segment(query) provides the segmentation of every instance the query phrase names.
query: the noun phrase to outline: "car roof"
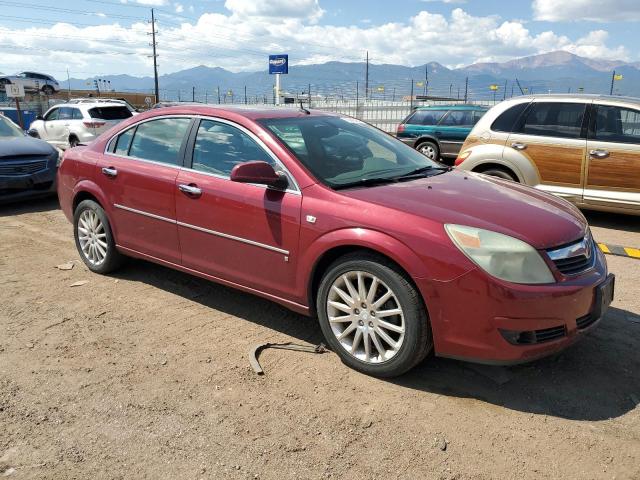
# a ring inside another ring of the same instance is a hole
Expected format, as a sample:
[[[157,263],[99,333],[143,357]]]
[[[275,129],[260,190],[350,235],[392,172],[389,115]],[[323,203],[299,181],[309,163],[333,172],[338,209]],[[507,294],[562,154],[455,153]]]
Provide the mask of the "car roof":
[[[487,110],[488,108],[487,106],[470,104],[451,104],[449,105],[436,105],[420,106],[416,107],[416,110]]]
[[[185,105],[164,107],[149,110],[149,112],[157,112],[156,115],[166,115],[172,113],[176,114],[213,115],[224,113],[231,113],[238,114],[251,120],[267,118],[294,118],[314,116],[341,116],[331,112],[327,112],[313,109],[304,111],[298,108],[266,106],[264,107],[252,105],[253,106],[229,106],[198,104],[186,104]]]
[[[546,98],[554,99],[581,100],[579,99],[588,100],[612,100],[632,103],[640,105],[640,98],[627,96],[608,95],[598,94],[581,94],[578,93],[574,94],[532,94],[513,97],[511,100],[527,99],[532,100],[543,100]]]
[[[127,105],[121,102],[114,102],[100,101],[98,102],[78,102],[62,103],[54,105],[54,107],[69,107],[78,108],[83,107],[87,108],[102,107],[122,107]]]

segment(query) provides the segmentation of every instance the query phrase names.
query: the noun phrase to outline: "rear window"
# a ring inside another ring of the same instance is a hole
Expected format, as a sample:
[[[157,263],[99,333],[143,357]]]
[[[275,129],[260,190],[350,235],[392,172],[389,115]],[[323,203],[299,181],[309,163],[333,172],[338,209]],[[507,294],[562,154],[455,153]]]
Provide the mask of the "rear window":
[[[440,120],[447,112],[447,110],[416,110],[416,112],[408,118],[405,122],[406,124],[423,125],[437,125]]]
[[[104,107],[95,107],[88,110],[89,114],[92,118],[106,120],[120,120],[132,117],[132,114],[130,110],[124,106],[106,106]]]

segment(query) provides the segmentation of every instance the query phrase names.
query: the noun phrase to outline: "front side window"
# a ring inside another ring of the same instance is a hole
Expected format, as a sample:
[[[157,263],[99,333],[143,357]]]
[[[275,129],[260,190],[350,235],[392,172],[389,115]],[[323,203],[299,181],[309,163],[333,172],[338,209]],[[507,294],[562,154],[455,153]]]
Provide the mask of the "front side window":
[[[129,149],[133,135],[135,131],[135,128],[130,128],[123,133],[118,136],[116,142],[114,153],[120,155],[127,156],[129,153]]]
[[[405,122],[406,124],[423,125],[437,125],[438,123],[447,112],[447,110],[435,110],[419,109]]]
[[[263,161],[274,165],[273,159],[248,135],[239,129],[224,123],[211,120],[202,120],[196,134],[192,160],[192,169],[202,172],[225,176],[230,176],[231,171],[235,165],[250,161]]]
[[[60,108],[56,108],[48,112],[44,118],[47,122],[48,121],[58,120],[59,112]]]
[[[594,109],[594,117],[591,137],[597,141],[640,144],[640,111],[630,109],[621,107],[597,105]]]
[[[305,117],[276,118],[259,120],[261,124],[277,137],[296,157],[305,166],[322,182],[334,188],[342,188],[368,181],[391,181],[407,175],[419,169],[441,172],[440,165],[389,135],[360,121],[349,118],[329,116],[311,116]]]
[[[137,127],[129,149],[129,156],[173,165],[178,165],[180,162],[178,155],[187,130],[191,121],[189,118],[162,118],[164,119],[153,120],[142,123]]]
[[[520,133],[531,135],[548,136],[566,138],[580,138],[585,110],[587,104],[577,103],[545,102],[539,102],[533,104],[527,115]]]

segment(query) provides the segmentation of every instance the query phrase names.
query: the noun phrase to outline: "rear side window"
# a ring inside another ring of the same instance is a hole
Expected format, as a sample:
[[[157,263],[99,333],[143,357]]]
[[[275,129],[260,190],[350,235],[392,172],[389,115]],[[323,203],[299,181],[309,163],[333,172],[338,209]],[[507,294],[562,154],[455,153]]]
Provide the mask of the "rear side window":
[[[128,155],[131,142],[133,135],[135,131],[135,128],[130,128],[130,129],[121,134],[117,139],[114,151],[115,154],[124,156]]]
[[[497,118],[496,118],[491,126],[491,130],[498,132],[505,132],[509,133],[517,129],[518,122],[522,114],[530,103],[521,103],[511,107],[505,111]]]
[[[258,160],[273,164],[272,158],[253,140],[249,136],[239,129],[224,123],[208,120],[203,120],[200,124],[196,136],[193,154],[192,168],[198,171],[220,175],[229,176],[234,166],[240,163]]]
[[[416,110],[416,112],[407,119],[405,123],[407,124],[424,125],[437,125],[448,110]]]
[[[174,165],[180,164],[178,154],[186,132],[191,121],[189,118],[164,118],[143,123],[138,126],[135,133],[129,149],[129,156],[164,163]]]
[[[76,120],[80,120],[83,119],[83,115],[79,108],[73,108],[72,111],[72,119]]]
[[[614,106],[607,106],[597,105],[595,111],[591,137],[598,141],[640,144],[640,111]]]
[[[581,103],[539,102],[533,104],[526,117],[521,132],[525,134],[566,138],[580,138],[586,105]]]
[[[120,120],[130,118],[132,114],[129,109],[124,106],[109,106],[107,107],[95,107],[88,110],[89,114],[92,118],[106,120]]]
[[[61,120],[68,120],[72,119],[74,109],[69,107],[61,107],[59,110],[59,114],[58,119]]]
[[[441,121],[440,125],[451,126],[471,126],[474,124],[473,117],[473,112],[470,110],[453,110]]]

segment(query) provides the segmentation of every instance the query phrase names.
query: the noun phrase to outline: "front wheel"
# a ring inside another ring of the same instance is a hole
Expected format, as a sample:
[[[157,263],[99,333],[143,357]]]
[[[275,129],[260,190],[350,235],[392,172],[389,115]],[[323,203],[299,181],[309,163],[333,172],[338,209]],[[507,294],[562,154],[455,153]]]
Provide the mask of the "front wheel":
[[[434,142],[426,141],[421,143],[416,146],[416,150],[417,150],[431,160],[438,161],[440,154],[439,148]]]
[[[98,273],[105,274],[113,271],[120,267],[123,262],[124,258],[117,250],[109,222],[103,209],[99,204],[91,200],[83,200],[77,207],[74,213],[74,234],[76,246],[83,261],[91,271]]]
[[[381,377],[393,377],[402,374],[424,359],[432,347],[431,333],[426,309],[419,293],[405,274],[394,265],[383,258],[367,254],[352,254],[337,260],[328,270],[321,282],[317,299],[317,313],[322,330],[328,343],[345,364],[366,374]]]

